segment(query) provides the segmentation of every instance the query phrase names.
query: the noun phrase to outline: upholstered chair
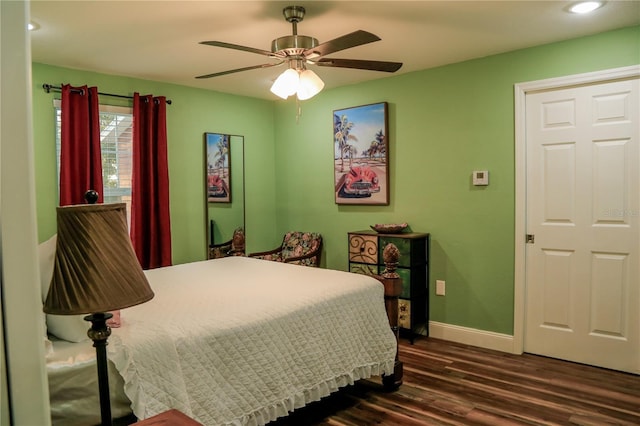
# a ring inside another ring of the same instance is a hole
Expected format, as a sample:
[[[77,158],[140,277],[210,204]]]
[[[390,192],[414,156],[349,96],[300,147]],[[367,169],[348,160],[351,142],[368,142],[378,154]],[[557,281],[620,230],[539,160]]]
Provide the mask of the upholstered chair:
[[[245,256],[245,236],[243,228],[239,227],[234,232],[232,238],[228,241],[219,244],[209,245],[209,259],[213,259],[230,256]]]
[[[317,267],[320,263],[322,247],[322,237],[319,233],[292,231],[286,233],[280,246],[271,250],[249,254],[249,257],[259,258],[261,259],[301,265]]]

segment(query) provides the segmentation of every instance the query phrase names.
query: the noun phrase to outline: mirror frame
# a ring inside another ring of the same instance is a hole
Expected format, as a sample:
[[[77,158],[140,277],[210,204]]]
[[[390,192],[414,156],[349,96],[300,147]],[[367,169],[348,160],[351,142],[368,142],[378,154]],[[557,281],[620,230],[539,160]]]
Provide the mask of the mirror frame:
[[[235,229],[240,226],[244,229],[246,228],[245,164],[245,139],[244,135],[233,134],[220,132],[204,132],[203,137],[203,146],[204,204],[204,228],[206,233],[205,242],[205,258],[209,259],[209,249],[212,244],[219,244],[231,239]],[[229,149],[230,153],[229,158],[230,162],[229,165],[231,197],[229,202],[209,202],[208,191],[208,165],[207,152],[208,136],[213,134],[229,136]],[[211,209],[218,209],[221,211],[237,209],[238,203],[241,203],[242,214],[237,216],[238,220],[234,222],[230,229],[226,229],[222,237],[211,225],[212,216]],[[225,236],[228,231],[228,238]]]

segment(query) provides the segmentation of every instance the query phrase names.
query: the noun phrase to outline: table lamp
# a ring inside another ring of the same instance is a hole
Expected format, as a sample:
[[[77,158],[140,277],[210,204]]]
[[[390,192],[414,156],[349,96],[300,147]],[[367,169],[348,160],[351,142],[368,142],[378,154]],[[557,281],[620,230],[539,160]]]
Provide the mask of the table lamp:
[[[153,298],[154,294],[150,287],[134,252],[127,229],[126,208],[124,202],[115,204],[91,204],[57,207],[58,233],[53,276],[44,307],[46,313],[60,315],[91,314],[83,318],[92,324],[87,333],[96,349],[99,391],[102,425],[112,425],[109,391],[106,346],[111,330],[105,322],[113,316],[109,312],[143,303]]]

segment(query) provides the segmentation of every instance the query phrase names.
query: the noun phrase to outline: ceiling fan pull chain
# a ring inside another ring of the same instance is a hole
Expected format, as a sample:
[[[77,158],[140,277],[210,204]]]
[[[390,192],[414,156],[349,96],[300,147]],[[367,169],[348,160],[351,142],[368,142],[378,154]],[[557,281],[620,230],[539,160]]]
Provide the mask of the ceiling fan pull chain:
[[[296,95],[296,124],[299,124],[299,119],[301,115],[301,107],[300,100],[299,100]]]

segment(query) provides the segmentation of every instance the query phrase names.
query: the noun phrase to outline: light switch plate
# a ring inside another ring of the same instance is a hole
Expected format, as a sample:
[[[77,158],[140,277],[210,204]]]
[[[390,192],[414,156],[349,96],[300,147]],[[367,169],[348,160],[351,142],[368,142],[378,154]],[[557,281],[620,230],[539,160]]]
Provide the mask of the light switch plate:
[[[485,186],[489,184],[489,173],[486,169],[482,171],[473,171],[473,185],[478,186]]]

